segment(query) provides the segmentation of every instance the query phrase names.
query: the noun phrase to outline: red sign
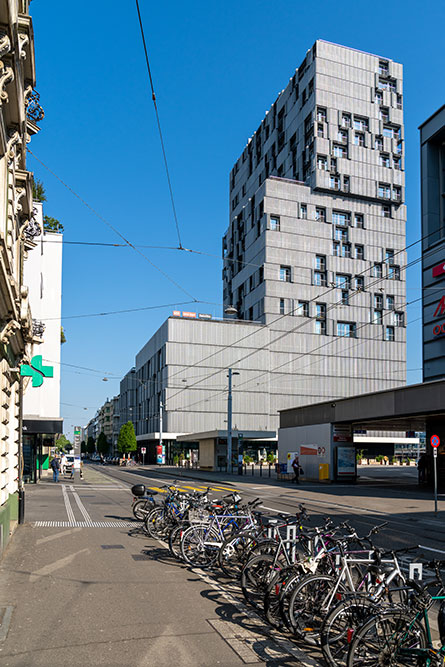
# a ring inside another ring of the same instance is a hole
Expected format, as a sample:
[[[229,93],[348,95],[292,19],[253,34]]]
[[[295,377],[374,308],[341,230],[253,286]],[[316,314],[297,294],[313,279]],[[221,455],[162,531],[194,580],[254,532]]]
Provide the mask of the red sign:
[[[435,325],[433,329],[433,334],[434,336],[438,336],[445,333],[445,322],[440,325]]]
[[[434,317],[443,316],[445,312],[445,294],[441,299],[434,313]]]
[[[440,439],[437,435],[433,435],[430,439],[431,446],[435,448],[439,447],[440,443]]]
[[[435,267],[433,267],[432,271],[432,275],[433,277],[437,277],[443,274],[445,274],[445,264],[443,263]]]
[[[141,447],[141,453],[144,454],[146,453],[146,447]]]

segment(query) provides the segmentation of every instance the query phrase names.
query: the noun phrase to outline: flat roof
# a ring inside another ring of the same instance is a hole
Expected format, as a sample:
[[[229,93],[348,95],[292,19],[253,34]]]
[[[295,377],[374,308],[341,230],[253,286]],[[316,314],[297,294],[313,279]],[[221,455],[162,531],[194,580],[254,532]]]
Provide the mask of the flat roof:
[[[234,429],[232,432],[232,437],[236,439],[241,436],[243,440],[277,440],[277,435],[275,431],[243,431]],[[197,433],[188,434],[182,437],[181,440],[186,441],[193,441],[218,438],[227,438],[228,434],[227,429],[219,430],[215,430]]]
[[[422,430],[426,419],[435,416],[445,418],[445,380],[437,380],[430,382],[408,385],[378,392],[363,394],[357,396],[332,400],[280,411],[280,428],[287,428],[326,423],[347,423],[365,427],[376,430]]]
[[[442,112],[445,108],[445,104],[438,109],[420,125],[419,124],[418,129],[420,129],[431,121],[434,117]]]

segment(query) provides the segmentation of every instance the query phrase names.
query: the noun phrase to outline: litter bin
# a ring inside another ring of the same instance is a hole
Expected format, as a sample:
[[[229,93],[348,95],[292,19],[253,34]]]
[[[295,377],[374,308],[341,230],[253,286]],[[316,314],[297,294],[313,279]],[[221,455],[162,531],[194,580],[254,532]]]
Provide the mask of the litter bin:
[[[322,463],[324,464],[319,464],[319,481],[323,481],[329,480],[329,464],[327,463]]]

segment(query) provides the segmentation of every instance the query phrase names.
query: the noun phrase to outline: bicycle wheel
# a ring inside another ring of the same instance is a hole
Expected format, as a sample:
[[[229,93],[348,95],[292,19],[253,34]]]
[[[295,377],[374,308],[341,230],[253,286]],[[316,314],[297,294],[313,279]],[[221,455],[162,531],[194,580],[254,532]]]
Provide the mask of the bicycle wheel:
[[[211,566],[216,562],[221,544],[221,538],[217,530],[207,524],[194,524],[185,530],[180,543],[181,555],[188,564],[194,567],[207,568]]]
[[[337,582],[337,578],[327,575],[306,575],[295,588],[290,599],[288,612],[293,631],[306,642],[312,645],[318,645],[320,636],[321,625],[331,605],[337,602],[337,597],[332,595],[333,589]],[[345,588],[341,585],[337,588],[338,593],[344,592]]]
[[[149,535],[151,537],[155,539],[164,539],[168,531],[169,523],[163,507],[155,507],[146,517],[144,523],[145,529]]]
[[[228,577],[235,579],[239,579],[245,565],[249,559],[253,549],[258,543],[257,536],[253,534],[243,533],[226,539],[220,549],[218,555],[218,565]]]
[[[381,611],[381,607],[374,603],[368,598],[361,596],[355,596],[347,599],[340,602],[331,610],[323,621],[320,633],[320,638],[321,646],[326,662],[334,667],[345,667],[346,665],[349,648],[356,631],[372,616]]]
[[[186,521],[185,522],[178,524],[170,531],[169,538],[169,549],[171,554],[180,560],[182,559],[181,550],[181,544],[182,538],[186,529],[190,526],[190,522]]]
[[[256,608],[262,610],[264,605],[264,599],[268,585],[274,576],[277,570],[274,564],[274,557],[270,555],[266,554],[256,556],[250,559],[244,568],[241,577],[241,585],[243,594],[247,602]]]
[[[426,648],[428,644],[425,628],[415,618],[412,614],[408,614],[402,610],[391,610],[384,612],[380,612],[378,616],[367,621],[362,627],[358,629],[350,645],[347,660],[347,667],[393,667],[416,667],[427,664],[426,657],[410,654],[410,650]]]
[[[133,504],[132,509],[133,514],[135,518],[141,521],[145,519],[147,515],[155,506],[151,501],[147,500],[138,500]]]
[[[295,577],[295,566],[291,566],[282,569],[282,570],[275,573],[267,588],[264,599],[264,613],[267,621],[274,627],[279,628],[283,627],[284,623],[283,617],[281,611],[281,595],[287,583],[290,579]]]

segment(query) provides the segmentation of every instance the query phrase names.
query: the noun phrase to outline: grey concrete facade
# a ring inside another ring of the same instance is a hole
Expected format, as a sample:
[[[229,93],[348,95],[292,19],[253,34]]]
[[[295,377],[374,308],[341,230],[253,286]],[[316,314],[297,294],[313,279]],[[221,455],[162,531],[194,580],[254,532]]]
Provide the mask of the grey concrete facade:
[[[275,332],[282,362],[271,368],[271,394],[285,386],[297,405],[396,386],[406,382],[405,243],[402,66],[390,60],[318,40],[285,88],[280,94],[232,169],[230,181],[231,222],[223,240],[224,306],[235,305],[239,318],[264,323]]]
[[[423,306],[423,375],[424,381],[434,380],[445,377],[445,106],[443,106],[420,126],[421,156],[421,202],[422,224],[422,284]]]

